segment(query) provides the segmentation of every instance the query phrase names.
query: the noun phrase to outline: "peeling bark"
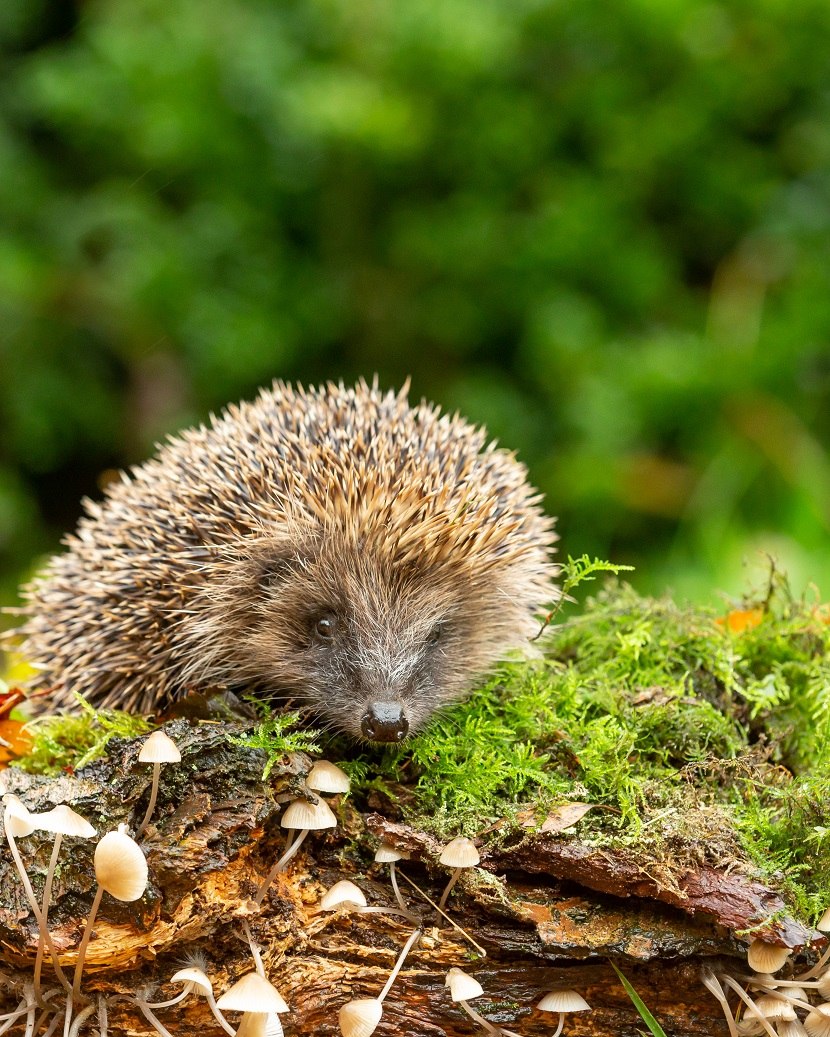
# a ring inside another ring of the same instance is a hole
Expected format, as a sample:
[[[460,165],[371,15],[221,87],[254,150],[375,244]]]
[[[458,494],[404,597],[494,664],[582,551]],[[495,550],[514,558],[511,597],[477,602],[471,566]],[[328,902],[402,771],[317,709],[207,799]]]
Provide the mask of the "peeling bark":
[[[309,760],[301,755],[286,757],[263,784],[263,754],[231,743],[234,724],[177,722],[167,728],[182,750],[182,764],[164,769],[158,804],[141,844],[148,859],[151,884],[141,901],[122,905],[105,895],[89,951],[83,989],[93,996],[152,990],[152,1001],[177,993],[166,981],[188,955],[203,954],[218,993],[254,965],[241,928],[246,921],[262,951],[266,972],[292,1008],[283,1020],[287,1034],[338,1035],[337,1009],[352,998],[377,996],[413,926],[396,915],[318,913],[321,892],[340,878],[349,877],[364,890],[371,904],[394,904],[386,867],[371,861],[379,837],[413,853],[400,869],[437,901],[448,874],[436,864],[440,848],[432,837],[377,813],[364,814],[338,796],[331,801],[341,823],[336,830],[312,836],[267,894],[261,910],[253,903],[256,890],[285,844],[279,821],[280,802],[302,793]],[[812,934],[786,916],[777,894],[743,875],[700,868],[670,888],[623,857],[585,845],[572,835],[530,834],[512,846],[483,845],[481,867],[460,881],[447,910],[488,952],[483,960],[402,881],[402,892],[424,921],[424,932],[386,1000],[378,1035],[457,1037],[477,1030],[444,990],[444,973],[454,964],[477,976],[486,993],[474,1005],[487,1019],[531,1037],[552,1033],[557,1019],[533,1008],[544,991],[560,985],[576,987],[594,1008],[566,1023],[565,1034],[634,1036],[644,1027],[605,959],[613,956],[672,1037],[716,1037],[727,1032],[718,1005],[698,980],[702,963],[724,963],[735,972],[744,968],[744,945],[730,933],[776,917],[765,938],[798,949]],[[10,770],[0,774],[0,792],[15,792],[35,812],[65,801],[104,833],[122,823],[137,827],[147,803],[152,769],[136,762],[140,741],[116,744],[107,758],[74,775],[50,781]],[[71,970],[95,885],[91,843],[67,838],[50,910],[50,927],[64,969]],[[6,976],[0,1011],[10,1011],[20,999],[19,984],[32,972],[38,933],[7,851],[0,857],[0,952]],[[182,1005],[156,1013],[172,1034],[221,1033],[202,999],[190,996]],[[40,897],[52,839],[37,833],[18,841],[36,892]],[[134,1004],[112,1000],[110,1034],[129,1035],[153,1032]],[[95,1032],[94,1016],[84,1032]]]

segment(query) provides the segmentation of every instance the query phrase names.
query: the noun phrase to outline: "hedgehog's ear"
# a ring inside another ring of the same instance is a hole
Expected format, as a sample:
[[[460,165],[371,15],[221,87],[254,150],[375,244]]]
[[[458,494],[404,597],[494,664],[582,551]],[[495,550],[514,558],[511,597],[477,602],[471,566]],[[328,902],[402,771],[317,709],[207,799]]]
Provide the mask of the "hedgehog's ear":
[[[292,558],[286,554],[284,555],[274,555],[260,559],[257,568],[256,579],[260,589],[269,590],[282,583],[288,578],[293,569]]]

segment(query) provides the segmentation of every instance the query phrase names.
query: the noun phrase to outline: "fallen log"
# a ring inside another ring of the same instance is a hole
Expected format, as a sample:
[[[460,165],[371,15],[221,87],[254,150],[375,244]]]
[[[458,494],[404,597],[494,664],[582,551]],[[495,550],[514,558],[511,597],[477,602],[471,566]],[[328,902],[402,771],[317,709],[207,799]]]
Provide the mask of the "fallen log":
[[[185,963],[197,963],[210,976],[217,996],[261,960],[263,970],[291,1007],[281,1020],[287,1034],[338,1034],[338,1010],[351,999],[377,998],[415,925],[423,931],[387,996],[376,1034],[433,1037],[473,1034],[478,1028],[449,996],[444,984],[448,969],[458,966],[476,977],[485,991],[475,1008],[490,1024],[532,1037],[552,1034],[557,1018],[534,1007],[546,991],[561,987],[576,988],[592,1007],[565,1022],[565,1034],[635,1036],[644,1026],[607,960],[615,960],[672,1037],[717,1037],[728,1032],[720,1008],[699,978],[704,964],[736,973],[746,970],[746,944],[734,931],[754,929],[768,941],[798,951],[822,938],[789,917],[777,892],[742,873],[700,867],[669,886],[619,853],[596,849],[570,834],[514,831],[509,839],[482,840],[480,865],[457,885],[446,910],[461,932],[436,912],[409,882],[437,902],[449,875],[437,862],[441,846],[432,835],[341,796],[329,797],[339,825],[309,836],[257,905],[257,892],[286,843],[280,820],[286,800],[317,797],[303,783],[312,761],[301,753],[286,755],[263,782],[264,753],[234,742],[244,723],[178,719],[165,728],[181,748],[182,762],[163,769],[157,806],[140,843],[150,871],[146,894],[130,905],[105,895],[85,962],[82,1005],[91,1008],[82,1032],[96,1032],[99,999],[107,999],[109,1032],[125,1036],[157,1033],[140,1005],[170,1000],[179,990],[169,979]],[[122,825],[136,831],[150,796],[151,770],[137,761],[142,738],[112,744],[106,757],[74,773],[51,780],[10,769],[0,774],[0,793],[17,795],[33,813],[65,803],[89,820],[101,835]],[[0,1016],[25,1002],[38,949],[38,925],[8,851],[0,855],[0,956],[3,966]],[[95,888],[94,841],[66,838],[47,916],[60,964],[70,977]],[[373,862],[380,841],[409,852],[411,860],[399,863],[402,893],[417,923],[396,914],[320,911],[322,893],[344,877],[356,882],[373,906],[396,907],[387,866]],[[222,1032],[203,997],[193,996],[153,1013],[170,1035]],[[52,846],[51,836],[35,832],[17,841],[37,897],[41,898]],[[46,985],[58,989],[42,1013],[43,1029],[61,1013],[64,997],[46,958]]]

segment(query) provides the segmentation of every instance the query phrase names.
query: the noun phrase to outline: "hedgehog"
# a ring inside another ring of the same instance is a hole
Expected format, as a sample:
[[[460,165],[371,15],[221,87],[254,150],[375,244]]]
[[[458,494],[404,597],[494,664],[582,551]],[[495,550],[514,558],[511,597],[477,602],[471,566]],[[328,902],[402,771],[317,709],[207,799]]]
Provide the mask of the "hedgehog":
[[[410,406],[405,389],[383,393],[375,382],[302,388],[278,381],[257,396],[167,440],[155,457],[123,474],[106,488],[102,502],[86,501],[76,532],[64,540],[66,546],[24,590],[24,654],[37,673],[32,683],[54,706],[72,706],[78,692],[95,706],[158,713],[191,692],[248,690],[260,697],[290,699],[309,708],[322,724],[368,742],[396,742],[421,729],[436,709],[457,701],[507,653],[526,645],[539,628],[537,617],[557,599],[554,526],[516,457],[487,439],[485,431],[424,401]]]

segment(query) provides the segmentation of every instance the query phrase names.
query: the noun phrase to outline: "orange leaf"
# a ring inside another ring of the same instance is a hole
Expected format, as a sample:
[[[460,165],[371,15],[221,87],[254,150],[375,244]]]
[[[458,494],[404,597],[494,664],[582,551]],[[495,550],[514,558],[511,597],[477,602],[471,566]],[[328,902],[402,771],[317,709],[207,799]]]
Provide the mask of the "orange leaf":
[[[25,755],[30,751],[32,744],[31,736],[24,729],[23,722],[7,719],[0,719],[0,769],[4,768],[9,761]]]
[[[742,633],[759,625],[763,619],[764,611],[760,606],[746,610],[732,610],[724,617],[716,619],[717,624],[733,633]]]

